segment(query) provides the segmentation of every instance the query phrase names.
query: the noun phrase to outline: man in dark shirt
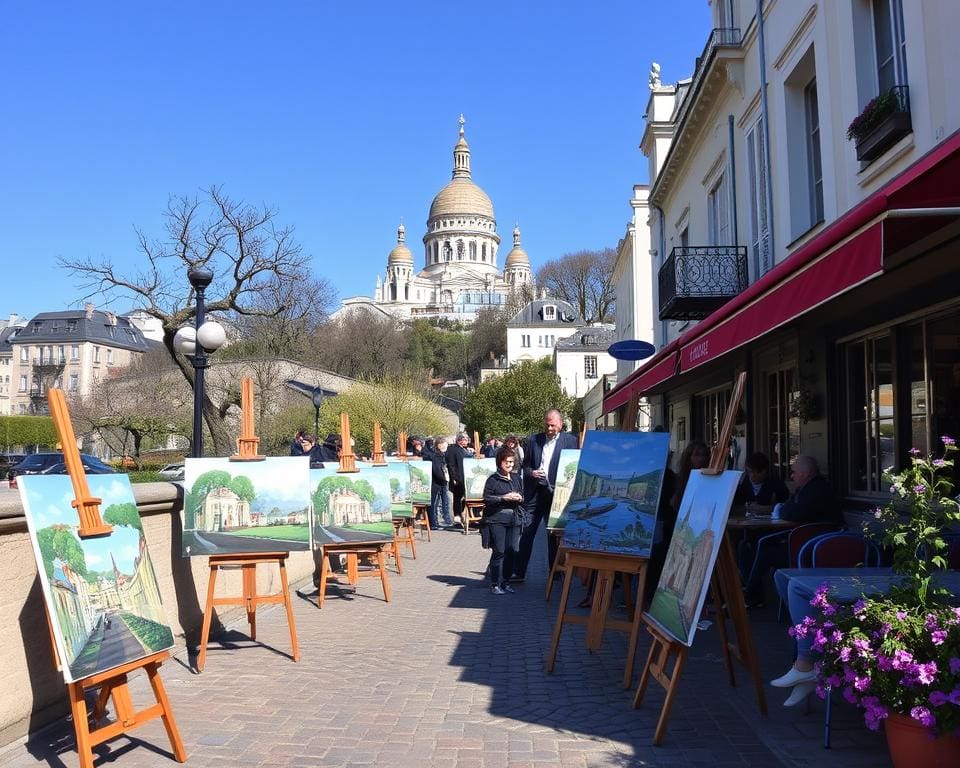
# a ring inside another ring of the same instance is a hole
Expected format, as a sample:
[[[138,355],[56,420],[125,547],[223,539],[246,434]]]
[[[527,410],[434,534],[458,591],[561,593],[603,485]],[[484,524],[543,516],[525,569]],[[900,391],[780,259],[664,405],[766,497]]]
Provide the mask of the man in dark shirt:
[[[455,443],[447,447],[446,456],[446,462],[449,474],[449,486],[453,501],[453,507],[452,514],[455,518],[460,515],[463,521],[465,493],[465,480],[463,459],[469,455],[466,449],[469,443],[469,437],[462,432],[457,434]]]

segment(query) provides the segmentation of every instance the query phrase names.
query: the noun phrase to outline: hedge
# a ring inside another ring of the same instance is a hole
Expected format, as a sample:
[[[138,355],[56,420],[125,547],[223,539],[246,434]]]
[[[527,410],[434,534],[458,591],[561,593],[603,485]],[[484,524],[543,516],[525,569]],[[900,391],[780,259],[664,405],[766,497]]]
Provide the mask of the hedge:
[[[0,416],[0,443],[8,448],[14,446],[29,446],[34,445],[51,448],[55,447],[59,441],[58,435],[52,418],[48,416],[36,416],[15,415],[11,416]]]

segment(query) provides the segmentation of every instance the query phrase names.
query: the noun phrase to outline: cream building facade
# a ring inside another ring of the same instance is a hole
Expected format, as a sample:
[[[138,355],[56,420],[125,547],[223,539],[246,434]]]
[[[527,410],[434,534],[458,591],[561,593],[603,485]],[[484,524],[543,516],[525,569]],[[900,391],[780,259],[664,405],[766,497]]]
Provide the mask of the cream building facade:
[[[353,297],[344,301],[342,311],[365,306],[388,313],[400,319],[441,317],[470,323],[482,309],[502,307],[512,292],[533,282],[529,258],[522,246],[519,226],[513,229],[513,244],[501,267],[499,259],[501,239],[498,233],[493,205],[488,195],[472,178],[471,152],[465,136],[464,119],[461,114],[458,140],[454,146],[452,179],[436,195],[429,209],[426,232],[423,236],[423,269],[417,270],[414,255],[407,244],[405,225],[398,225],[396,246],[389,253],[384,277],[377,276],[374,297]]]

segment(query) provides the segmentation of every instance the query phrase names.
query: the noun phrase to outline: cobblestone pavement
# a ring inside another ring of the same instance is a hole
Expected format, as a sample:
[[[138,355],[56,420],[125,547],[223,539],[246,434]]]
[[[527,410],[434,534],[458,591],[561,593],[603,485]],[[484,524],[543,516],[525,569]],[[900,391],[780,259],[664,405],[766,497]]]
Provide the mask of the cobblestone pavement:
[[[294,604],[303,660],[295,665],[287,655],[289,639],[282,607],[263,608],[258,618],[259,644],[248,641],[244,621],[231,626],[222,644],[211,645],[203,674],[191,674],[184,650],[161,670],[189,757],[189,766],[351,766],[485,768],[632,766],[850,766],[861,768],[890,765],[882,736],[865,731],[858,713],[842,702],[835,706],[832,750],[822,749],[823,703],[815,701],[808,712],[779,705],[787,693],[767,687],[771,716],[761,718],[751,686],[728,687],[715,627],[696,635],[663,746],[650,746],[663,691],[653,685],[642,710],[631,709],[633,691],[620,687],[626,644],[620,633],[608,634],[599,653],[586,652],[582,627],[565,629],[554,675],[543,672],[560,589],[549,605],[543,600],[545,542],[538,540],[532,578],[513,595],[495,596],[482,584],[486,557],[477,537],[439,531],[418,547],[419,560],[406,559],[403,577],[392,576],[393,602],[384,604],[376,579],[362,579],[356,594],[331,592],[322,609],[299,597]],[[70,722],[63,721],[0,753],[2,768],[44,764],[60,768],[78,766]],[[157,721],[99,748],[97,765],[114,764],[128,768],[174,765],[161,724]],[[792,661],[789,641],[772,608],[754,618],[764,680],[784,672]],[[150,700],[144,675],[132,682],[136,702]],[[641,638],[638,668],[649,645]]]

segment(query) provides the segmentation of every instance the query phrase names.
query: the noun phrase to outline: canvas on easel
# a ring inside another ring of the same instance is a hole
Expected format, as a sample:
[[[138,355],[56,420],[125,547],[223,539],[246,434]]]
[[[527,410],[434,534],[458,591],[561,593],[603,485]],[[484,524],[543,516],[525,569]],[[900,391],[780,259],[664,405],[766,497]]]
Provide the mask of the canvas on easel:
[[[465,489],[465,498],[469,500],[482,500],[486,480],[497,471],[496,463],[494,458],[465,457],[463,461],[463,466]]]
[[[17,480],[39,572],[41,585],[65,681],[74,682],[174,647],[174,639],[160,599],[160,592],[130,483],[125,475],[96,475],[88,478],[91,493],[101,500],[104,521],[114,526],[109,535],[86,538],[79,537],[77,513],[70,503],[73,496],[71,480],[67,475],[30,475]]]
[[[581,453],[581,449],[562,449],[560,455],[555,487],[547,524],[547,530],[560,530],[566,525],[566,518],[563,513],[572,493]]]
[[[395,470],[389,465],[379,466],[357,463],[355,472],[341,474],[335,465],[310,470],[310,485],[314,516],[313,537],[316,545],[356,542],[393,541],[393,508],[391,485]]]

